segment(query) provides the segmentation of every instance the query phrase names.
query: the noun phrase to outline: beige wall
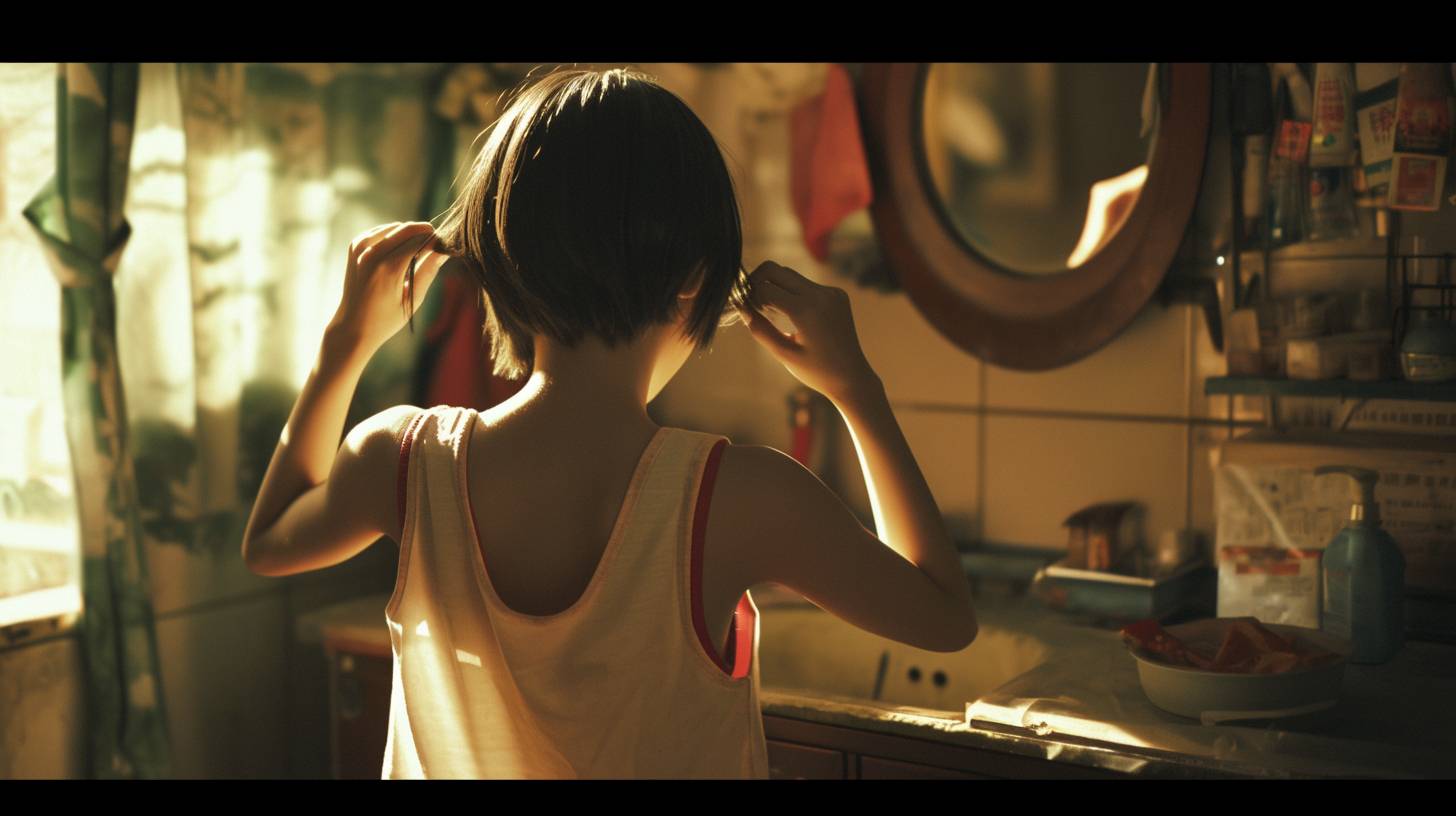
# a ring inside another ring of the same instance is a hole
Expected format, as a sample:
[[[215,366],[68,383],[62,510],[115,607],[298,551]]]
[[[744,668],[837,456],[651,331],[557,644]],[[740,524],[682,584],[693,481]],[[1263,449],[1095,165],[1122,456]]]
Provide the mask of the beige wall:
[[[0,650],[0,779],[82,778],[86,775],[82,657],[77,639],[69,636]]]
[[[921,316],[903,293],[887,294],[856,286],[809,257],[788,198],[787,117],[766,115],[745,126],[752,157],[750,188],[741,190],[746,214],[745,261],[751,266],[768,257],[819,281],[842,286],[850,293],[862,345],[886,385],[898,418],[944,513],[958,536],[1006,544],[1055,547],[1063,545],[1062,519],[1084,505],[1102,500],[1135,499],[1148,504],[1150,533],[1188,527],[1211,530],[1209,452],[1227,433],[1226,417],[1201,396],[1200,357],[1211,353],[1199,313],[1187,306],[1149,306],[1123,335],[1091,357],[1052,372],[1030,374],[987,366],[941,337]],[[788,436],[786,397],[796,382],[738,326],[724,330],[711,352],[691,360],[653,406],[663,420],[727,434],[737,441],[786,447]],[[864,519],[870,518],[863,482],[850,442],[836,414],[820,414],[834,423],[832,469],[820,474]]]
[[[1075,510],[1100,500],[1137,500],[1147,505],[1147,535],[1185,528],[1200,531],[1210,545],[1214,528],[1212,475],[1219,444],[1244,427],[1264,422],[1264,404],[1256,398],[1203,397],[1203,380],[1227,373],[1225,358],[1213,348],[1201,312],[1192,306],[1148,304],[1120,337],[1087,358],[1055,370],[1028,374],[987,365],[940,337],[902,293],[885,294],[858,286],[809,257],[789,202],[788,124],[783,112],[761,112],[751,117],[706,119],[717,133],[727,123],[748,170],[741,192],[745,214],[745,262],[751,266],[769,257],[821,282],[841,286],[850,293],[862,345],[886,385],[897,416],[942,510],[958,538],[1012,546],[1064,547],[1063,520]],[[788,447],[786,396],[796,383],[737,326],[725,330],[711,352],[692,360],[652,407],[663,421],[724,433],[736,441]],[[1213,123],[1199,201],[1178,263],[1201,264],[1213,275],[1213,250],[1227,240],[1230,190],[1225,97],[1215,84]],[[1332,264],[1289,263],[1275,267],[1276,295],[1330,286],[1334,277],[1344,286],[1384,287],[1383,260]],[[837,415],[825,412],[835,431],[829,463],[820,474],[867,522],[871,517],[853,449]],[[1405,215],[1403,249],[1419,234],[1424,252],[1456,251],[1456,208],[1447,205],[1439,215]],[[1329,416],[1335,400],[1288,401],[1289,408]],[[1337,247],[1332,250],[1384,252],[1380,241],[1368,241],[1361,247]]]
[[[393,583],[395,551],[386,541],[345,565],[318,573],[284,580],[253,577],[234,553],[187,553],[171,546],[147,546],[162,685],[171,739],[173,778],[327,778],[326,667],[319,644],[298,643],[292,622],[302,613],[350,598],[388,592]],[[76,631],[57,638],[13,648],[0,648],[0,778],[82,778],[87,776],[82,656]]]

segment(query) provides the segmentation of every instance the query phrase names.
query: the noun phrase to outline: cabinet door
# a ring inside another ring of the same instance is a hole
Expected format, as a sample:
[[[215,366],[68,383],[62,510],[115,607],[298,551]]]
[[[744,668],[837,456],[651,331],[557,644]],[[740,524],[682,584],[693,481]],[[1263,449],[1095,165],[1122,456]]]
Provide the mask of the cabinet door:
[[[342,779],[380,779],[382,770],[392,684],[392,660],[368,655],[341,652],[334,655],[331,668],[332,682],[331,692],[333,765],[335,777]]]
[[[864,779],[992,779],[993,777],[962,771],[952,770],[914,763],[862,755],[859,759],[859,778]]]
[[[770,770],[770,779],[846,779],[846,754],[838,751],[767,739],[766,743]]]

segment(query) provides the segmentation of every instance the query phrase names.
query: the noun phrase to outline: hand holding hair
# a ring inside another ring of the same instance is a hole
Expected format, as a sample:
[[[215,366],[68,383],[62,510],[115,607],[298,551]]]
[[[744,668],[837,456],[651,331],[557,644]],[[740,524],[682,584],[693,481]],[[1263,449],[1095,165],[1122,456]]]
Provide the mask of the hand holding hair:
[[[863,353],[855,330],[848,296],[842,289],[817,284],[791,269],[767,260],[750,274],[750,291],[746,308],[740,309],[740,314],[755,339],[772,353],[800,382],[834,400],[842,400],[868,385],[877,384],[878,378]],[[794,324],[795,332],[786,336],[764,316],[765,311],[775,311],[785,316]]]
[[[382,224],[356,236],[350,245],[343,290],[338,308],[329,325],[327,335],[349,353],[372,354],[411,320],[414,310],[418,309],[442,266],[452,257],[440,242],[430,224],[422,222]]]

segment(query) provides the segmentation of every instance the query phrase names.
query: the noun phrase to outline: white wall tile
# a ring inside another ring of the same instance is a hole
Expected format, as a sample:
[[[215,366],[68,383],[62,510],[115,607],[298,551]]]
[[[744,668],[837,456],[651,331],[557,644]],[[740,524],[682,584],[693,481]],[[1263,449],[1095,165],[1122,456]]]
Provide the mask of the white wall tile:
[[[288,636],[284,596],[280,593],[160,619],[156,624],[163,686],[171,735],[174,777],[179,778],[281,778],[286,772],[285,643]]]
[[[159,542],[148,538],[146,542],[147,566],[155,614],[162,615],[200,605],[281,588],[279,579],[254,575],[242,562],[239,542],[208,550],[190,550],[179,545]],[[392,586],[397,553],[392,542],[381,542],[343,565],[310,574],[301,581],[335,583],[349,596],[368,593],[364,586]]]
[[[979,414],[950,412],[897,409],[896,415],[912,452],[953,535],[960,540],[979,536],[981,510],[979,504],[979,424],[984,420]]]
[[[1227,376],[1227,356],[1214,347],[1204,317],[1198,310],[1190,309],[1189,330],[1189,362],[1187,378],[1189,417],[1227,420],[1231,409],[1229,395],[1208,395],[1204,394],[1205,382],[1209,377]],[[1227,344],[1227,325],[1224,329]]]
[[[1221,445],[1232,436],[1231,429],[1224,427],[1195,425],[1190,428],[1190,527],[1203,535],[1207,555],[1212,557],[1216,530],[1216,515],[1213,493],[1214,475]]]
[[[1151,302],[1126,330],[1105,347],[1083,359],[1060,368],[1039,372],[1018,371],[987,365],[984,403],[992,407],[1103,413],[1136,416],[1183,417],[1187,409],[1187,372],[1188,325],[1191,307],[1179,305],[1166,308]]]
[[[144,542],[154,613],[161,614],[207,602],[220,600],[258,592],[276,584],[276,580],[255,575],[242,562],[239,540],[236,546],[220,546],[211,550],[190,549],[178,544],[158,542],[148,537]]]
[[[866,357],[880,377],[891,400],[896,403],[924,403],[970,407],[980,403],[981,361],[942,336],[920,313],[905,293],[884,293],[851,284],[844,287],[850,296],[855,324]]]
[[[710,351],[691,357],[649,408],[659,422],[674,426],[727,435],[737,444],[763,444],[786,450],[790,440],[788,396],[799,384],[782,365],[757,343],[740,324],[719,331]]]
[[[1098,502],[1133,500],[1142,502],[1146,509],[1146,534],[1153,541],[1162,530],[1183,528],[1187,511],[1187,429],[1182,423],[1162,423],[987,415],[985,445],[984,538],[992,543],[1064,548],[1067,536],[1061,523],[1076,510]]]
[[[79,641],[75,635],[0,651],[0,779],[75,779],[88,777],[83,666]]]
[[[817,475],[845,502],[867,528],[874,529],[873,516],[864,479],[854,444],[842,417],[836,417],[830,436],[826,441],[829,446],[824,471]]]

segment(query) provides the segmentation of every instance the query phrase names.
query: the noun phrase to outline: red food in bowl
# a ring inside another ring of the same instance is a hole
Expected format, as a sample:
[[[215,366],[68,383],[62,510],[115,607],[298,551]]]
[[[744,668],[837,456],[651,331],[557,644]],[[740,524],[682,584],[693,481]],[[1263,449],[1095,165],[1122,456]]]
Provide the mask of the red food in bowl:
[[[1341,659],[1337,653],[1278,634],[1264,627],[1254,618],[1229,619],[1221,644],[1215,654],[1203,654],[1166,631],[1154,620],[1144,620],[1127,626],[1121,631],[1124,641],[1132,648],[1169,665],[1233,674],[1279,674],[1303,668],[1327,664]]]

